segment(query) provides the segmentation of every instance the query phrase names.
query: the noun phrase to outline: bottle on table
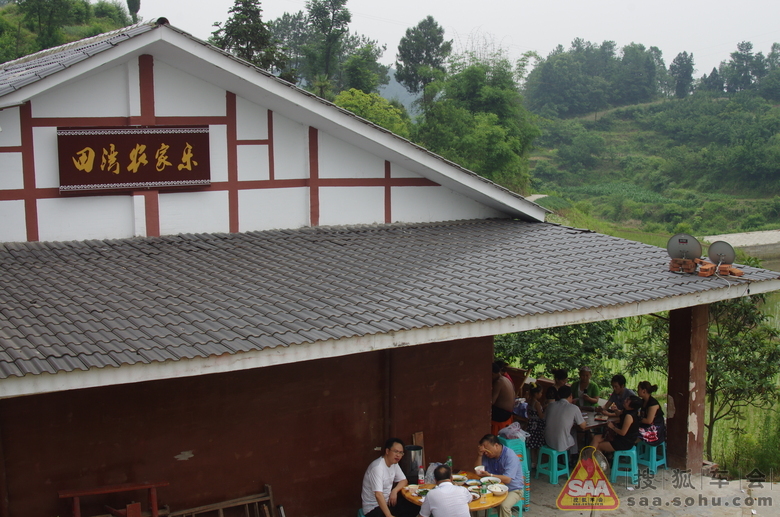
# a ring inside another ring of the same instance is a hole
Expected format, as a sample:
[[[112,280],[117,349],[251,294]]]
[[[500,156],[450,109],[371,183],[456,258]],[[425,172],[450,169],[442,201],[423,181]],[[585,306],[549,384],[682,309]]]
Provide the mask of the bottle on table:
[[[424,476],[425,476],[423,468],[421,464],[418,469],[418,485],[422,486],[425,482]]]
[[[450,456],[448,456],[448,458],[446,462],[447,466],[449,467],[451,472],[452,472],[453,465],[452,461],[452,457]]]

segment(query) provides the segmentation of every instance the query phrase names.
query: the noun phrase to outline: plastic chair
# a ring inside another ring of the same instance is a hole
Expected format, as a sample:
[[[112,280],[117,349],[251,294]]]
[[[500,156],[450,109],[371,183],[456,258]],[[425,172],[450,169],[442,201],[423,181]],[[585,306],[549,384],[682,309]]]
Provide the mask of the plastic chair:
[[[357,517],[365,517],[364,513],[361,508],[358,509]]]
[[[657,445],[651,445],[641,440],[637,446],[638,454],[638,463],[647,467],[655,475],[660,466],[664,466],[664,469],[668,470],[666,455],[666,443],[665,441]]]
[[[523,499],[516,504],[513,508],[517,508],[521,516],[524,511],[530,511],[530,469],[526,444],[524,440],[518,439],[509,439],[499,436],[498,439],[501,444],[509,448],[515,452],[520,460],[523,469],[524,483]]]
[[[618,476],[630,477],[633,485],[638,484],[638,462],[636,445],[630,449],[627,450],[615,451],[610,476],[610,482],[614,484],[616,481]],[[627,462],[620,462],[624,458],[630,460]]]
[[[559,477],[562,475],[569,476],[570,472],[569,465],[568,451],[558,451],[545,445],[539,448],[537,469],[535,478],[539,478],[539,474],[548,474],[550,484],[558,484]],[[558,460],[563,457],[563,464]],[[543,460],[546,455],[549,461]]]

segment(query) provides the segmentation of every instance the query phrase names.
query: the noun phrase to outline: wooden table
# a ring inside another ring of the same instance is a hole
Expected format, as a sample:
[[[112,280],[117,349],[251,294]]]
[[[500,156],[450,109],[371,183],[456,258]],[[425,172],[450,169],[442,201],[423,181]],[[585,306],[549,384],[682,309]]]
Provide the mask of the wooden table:
[[[483,503],[481,496],[479,499],[473,500],[469,503],[469,511],[474,512],[491,508],[498,506],[507,498],[508,491],[501,495],[494,495],[490,492],[488,492],[485,497],[485,501]],[[401,490],[401,492],[405,499],[419,506],[422,506],[422,497],[414,495],[406,487]],[[422,488],[432,489],[437,485],[433,484],[424,484],[419,487]]]
[[[619,422],[619,417],[612,416],[605,420],[596,420],[595,416],[602,417],[604,416],[594,412],[587,411],[583,411],[582,414],[586,424],[586,430],[592,430],[606,425],[610,421],[615,422]]]

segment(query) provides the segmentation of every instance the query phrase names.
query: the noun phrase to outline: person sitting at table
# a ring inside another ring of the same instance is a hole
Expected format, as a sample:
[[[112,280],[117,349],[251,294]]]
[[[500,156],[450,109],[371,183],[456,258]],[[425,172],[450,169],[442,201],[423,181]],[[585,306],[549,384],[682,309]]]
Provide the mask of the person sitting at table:
[[[602,434],[595,435],[591,443],[591,446],[603,452],[613,452],[617,450],[627,450],[634,447],[639,436],[639,418],[638,413],[639,409],[642,405],[642,401],[637,395],[633,395],[625,399],[619,423],[617,426],[611,421],[607,423],[607,430]]]
[[[487,434],[480,439],[478,448],[479,454],[476,464],[485,470],[474,470],[478,476],[495,476],[508,487],[508,496],[501,504],[499,508],[499,517],[512,517],[511,508],[523,498],[524,482],[522,466],[516,453],[508,447],[503,446],[494,434]]]
[[[404,453],[404,442],[397,438],[390,438],[385,442],[384,453],[370,464],[364,475],[362,487],[362,509],[365,517],[411,517],[417,514],[416,506],[399,496],[399,492],[408,484],[406,477],[398,464]]]
[[[624,402],[628,397],[638,395],[632,390],[625,388],[626,380],[622,374],[617,374],[611,378],[611,384],[613,391],[603,408],[597,408],[597,411],[602,412],[610,416],[617,416],[621,415]]]
[[[434,471],[434,476],[437,486],[436,490],[432,490],[427,494],[419,512],[420,517],[430,517],[432,513],[436,517],[470,517],[470,510],[468,505],[472,500],[471,494],[466,487],[453,485],[451,477],[452,477],[450,466],[444,465],[440,465]]]
[[[515,398],[515,393],[513,384],[507,378],[501,374],[501,363],[497,361],[492,364],[492,396],[491,419],[491,430],[493,434],[498,434],[499,430],[513,423],[513,413]]]
[[[642,399],[643,404],[639,412],[640,423],[639,428],[639,432],[643,440],[654,446],[664,442],[666,438],[666,432],[664,414],[659,402],[651,394],[658,390],[658,385],[652,385],[647,381],[641,381],[638,386],[638,396]]]
[[[590,367],[584,366],[579,369],[579,378],[572,384],[574,400],[575,404],[582,408],[586,407],[590,408],[595,407],[598,403],[599,388],[595,383],[591,382],[592,373]]]
[[[556,369],[552,371],[554,382],[554,387],[557,389],[567,384],[568,380],[568,374],[567,370],[563,369]]]
[[[576,426],[585,431],[587,425],[579,408],[573,404],[572,390],[570,386],[562,386],[558,391],[559,400],[548,405],[545,411],[545,441],[548,447],[558,451],[564,451],[568,450],[570,454],[577,455]]]

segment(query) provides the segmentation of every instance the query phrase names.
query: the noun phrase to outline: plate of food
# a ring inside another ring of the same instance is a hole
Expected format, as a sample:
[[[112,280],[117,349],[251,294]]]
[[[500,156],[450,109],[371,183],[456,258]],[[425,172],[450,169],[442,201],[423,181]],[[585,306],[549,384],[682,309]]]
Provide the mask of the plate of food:
[[[472,500],[476,500],[480,498],[480,494],[477,492],[470,492]]]
[[[420,489],[416,492],[419,497],[423,497],[427,495],[430,490],[431,489]]]
[[[479,487],[481,484],[480,480],[470,479],[465,482],[466,484],[467,485],[471,487]]]
[[[464,485],[468,479],[466,475],[456,474],[452,476],[453,483],[457,485]]]
[[[508,486],[503,484],[499,483],[497,484],[493,484],[488,486],[488,490],[494,495],[501,495],[507,492],[508,490]]]
[[[475,493],[479,494],[480,490],[480,486],[469,486],[468,489],[471,493]]]
[[[608,416],[604,415],[599,415],[595,416],[595,418],[596,421],[606,421],[608,420]]]
[[[501,482],[499,478],[492,476],[485,476],[480,479],[481,483],[489,485],[493,484],[497,484]]]

